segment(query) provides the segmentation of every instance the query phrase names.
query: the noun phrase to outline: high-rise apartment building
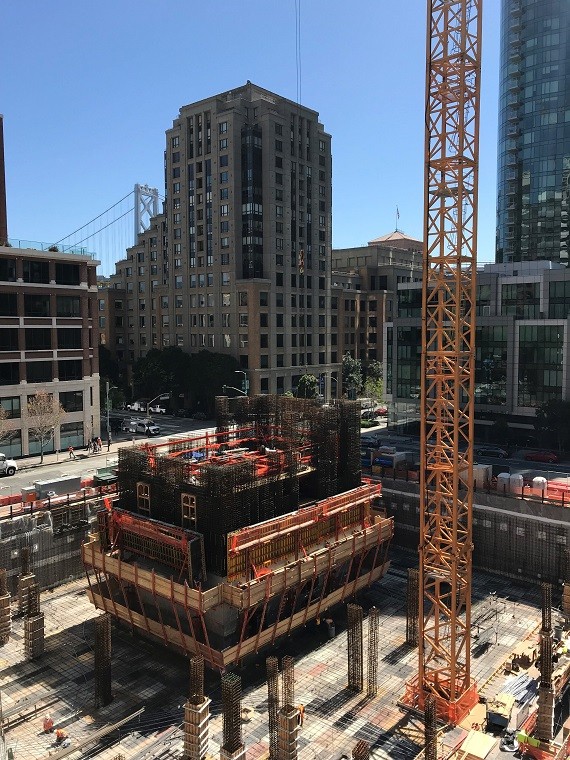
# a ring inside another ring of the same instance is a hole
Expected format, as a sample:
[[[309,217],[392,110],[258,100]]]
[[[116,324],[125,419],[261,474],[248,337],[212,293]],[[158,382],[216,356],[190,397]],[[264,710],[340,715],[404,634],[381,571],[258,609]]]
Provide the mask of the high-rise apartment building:
[[[570,164],[570,5],[567,0],[502,0],[498,172],[497,241],[496,259],[497,263],[543,259],[569,263],[569,233],[568,220]]]
[[[328,340],[331,328],[331,140],[315,112],[248,82],[244,86],[183,107],[166,134],[164,211],[152,221],[111,277],[113,287],[125,290],[124,314],[114,315],[115,345],[108,347],[129,363],[151,350],[174,345],[192,353],[203,349],[234,355],[249,375],[251,393],[282,393],[295,387],[304,372],[340,378],[341,357]],[[325,388],[335,396],[336,382]]]

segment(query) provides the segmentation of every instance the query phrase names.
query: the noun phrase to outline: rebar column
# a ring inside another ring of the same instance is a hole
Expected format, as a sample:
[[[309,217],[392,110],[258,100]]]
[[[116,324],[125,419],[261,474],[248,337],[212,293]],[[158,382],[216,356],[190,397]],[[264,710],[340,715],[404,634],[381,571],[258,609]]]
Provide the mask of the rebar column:
[[[564,578],[562,596],[562,610],[566,618],[570,618],[570,550],[566,549],[564,552]]]
[[[367,681],[367,693],[369,697],[376,696],[378,689],[377,669],[378,661],[378,645],[379,623],[379,611],[375,606],[370,609],[368,620],[368,654]]]
[[[36,659],[42,655],[44,651],[44,632],[45,626],[44,619],[44,615],[40,610],[40,598],[38,585],[34,582],[26,588],[26,602],[25,606],[27,611],[24,623],[24,647],[26,659],[31,660]]]
[[[183,760],[205,760],[208,751],[209,735],[209,708],[210,700],[204,696],[204,658],[199,655],[190,657],[190,674],[189,697],[185,704],[184,713],[184,743]]]
[[[233,673],[227,673],[222,676],[222,684],[223,736],[223,743],[222,750],[230,757],[237,752],[243,747],[241,725],[241,678]]]
[[[347,649],[348,663],[348,688],[359,693],[363,691],[363,612],[362,607],[356,604],[347,604],[348,622],[348,645]]]
[[[11,613],[11,599],[7,585],[7,573],[5,569],[0,569],[0,645],[6,644],[9,640],[11,632],[11,622],[12,618]]]
[[[200,655],[195,655],[190,658],[190,687],[189,694],[190,702],[195,705],[200,705],[204,700],[204,658]]]
[[[279,707],[278,684],[278,658],[271,656],[266,659],[267,684],[268,690],[269,735],[269,756],[270,760],[278,760],[278,713]]]
[[[294,658],[290,656],[285,656],[282,660],[282,702],[284,708],[293,708],[295,699],[294,684]]]
[[[95,650],[94,655],[95,695],[96,707],[104,707],[112,701],[111,680],[111,618],[109,614],[104,614],[95,619]]]
[[[550,584],[543,583],[542,588],[542,628],[540,634],[540,671],[541,675],[539,687],[537,720],[535,733],[537,738],[543,741],[549,741],[553,739],[554,733],[554,692],[552,686],[553,663],[552,656],[552,623],[551,618],[552,596],[552,588]]]
[[[296,760],[298,755],[298,739],[299,731],[303,718],[299,710],[295,705],[294,672],[294,658],[286,655],[282,661],[282,706],[278,714],[278,739],[277,756],[278,760]]]
[[[353,748],[352,753],[352,760],[369,760],[370,756],[370,744],[363,740],[359,740],[355,747]]]
[[[406,623],[406,642],[409,646],[418,647],[418,616],[419,594],[419,572],[417,568],[409,568],[407,582],[407,600]]]
[[[35,575],[31,573],[30,556],[30,549],[28,545],[21,548],[20,557],[20,563],[21,571],[18,580],[18,613],[26,615],[28,611],[28,588],[35,583]]]
[[[425,743],[424,760],[437,760],[437,725],[436,700],[434,695],[426,695],[424,709],[424,735]]]

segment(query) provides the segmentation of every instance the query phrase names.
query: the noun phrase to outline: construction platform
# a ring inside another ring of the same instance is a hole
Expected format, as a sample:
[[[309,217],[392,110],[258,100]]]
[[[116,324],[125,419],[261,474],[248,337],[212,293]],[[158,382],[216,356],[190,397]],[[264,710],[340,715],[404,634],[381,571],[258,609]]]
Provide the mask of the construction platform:
[[[99,744],[86,745],[84,753],[110,760],[120,754],[127,760],[149,757],[180,758],[183,745],[184,702],[188,691],[188,659],[133,635],[125,623],[112,631],[112,703],[95,710],[94,662],[95,618],[100,614],[87,599],[85,581],[78,581],[42,594],[41,605],[45,618],[45,652],[40,659],[26,662],[23,641],[23,619],[15,618],[11,640],[0,650],[2,699],[7,748],[12,748],[18,757],[42,758],[56,751],[52,734],[42,734],[42,720],[48,712],[57,726],[64,726],[71,740],[70,750],[98,737],[104,730],[144,708],[144,712],[122,727],[103,736]],[[299,738],[299,760],[337,760],[350,753],[360,738],[371,744],[373,759],[413,760],[424,746],[422,716],[402,712],[398,705],[406,682],[417,669],[417,650],[406,645],[406,564],[415,562],[412,554],[396,555],[387,576],[357,597],[365,611],[373,605],[379,609],[378,692],[373,698],[347,690],[347,639],[344,604],[339,606],[328,620],[323,616],[269,648],[266,654],[295,656],[295,701],[305,706],[305,719]],[[520,643],[531,640],[540,624],[540,595],[538,587],[479,573],[474,578],[473,607],[473,632],[480,636],[473,646],[472,672],[483,695],[497,693],[503,666]],[[268,703],[264,652],[244,667],[232,669],[243,678],[243,733],[247,760],[266,758],[269,746]],[[216,673],[208,672],[205,692],[211,699],[209,755],[219,758],[222,733],[220,679]],[[457,727],[456,733],[441,736],[449,749],[449,742],[468,730]]]

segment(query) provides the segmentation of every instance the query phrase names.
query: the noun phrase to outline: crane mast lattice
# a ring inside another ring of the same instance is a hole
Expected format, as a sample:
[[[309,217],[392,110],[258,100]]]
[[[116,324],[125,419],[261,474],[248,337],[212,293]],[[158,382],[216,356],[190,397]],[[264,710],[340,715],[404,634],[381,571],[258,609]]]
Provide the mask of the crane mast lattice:
[[[435,697],[438,718],[456,724],[478,700],[470,675],[470,635],[472,552],[473,432],[476,257],[481,16],[482,0],[428,0],[428,26],[426,88],[424,257],[422,331],[421,403],[422,415],[421,437],[419,583],[419,670],[417,680],[409,685],[405,701],[423,709],[427,695]]]

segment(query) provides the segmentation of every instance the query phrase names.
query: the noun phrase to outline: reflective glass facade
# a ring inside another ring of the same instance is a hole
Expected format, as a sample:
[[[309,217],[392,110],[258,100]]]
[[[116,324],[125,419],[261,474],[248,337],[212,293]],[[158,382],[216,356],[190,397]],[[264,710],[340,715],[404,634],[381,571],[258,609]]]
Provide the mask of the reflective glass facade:
[[[570,172],[570,55],[569,44],[570,4],[569,0],[502,0],[500,97],[499,114],[497,234],[496,262],[544,259],[567,263],[569,255],[568,216]]]

